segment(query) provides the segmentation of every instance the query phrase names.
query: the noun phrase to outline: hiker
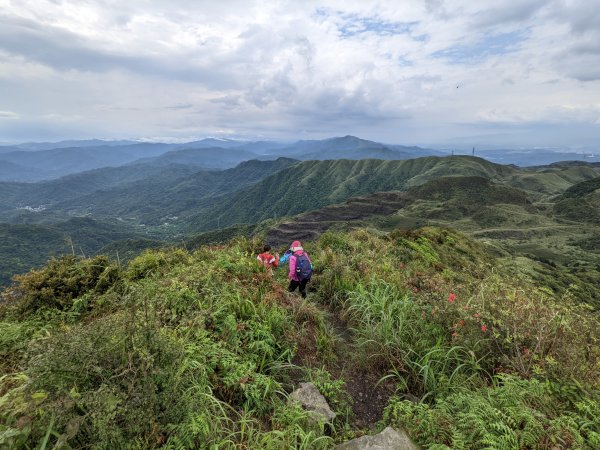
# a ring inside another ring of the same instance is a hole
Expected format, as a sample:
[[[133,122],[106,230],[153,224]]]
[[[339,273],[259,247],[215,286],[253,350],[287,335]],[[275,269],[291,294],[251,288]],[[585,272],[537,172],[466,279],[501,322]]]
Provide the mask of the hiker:
[[[279,264],[279,254],[275,252],[275,256],[270,253],[272,247],[266,244],[263,248],[263,252],[257,256],[257,260],[266,268],[267,273],[273,276],[273,268],[277,268]]]
[[[289,276],[290,282],[288,290],[290,292],[294,292],[298,287],[303,299],[306,298],[306,286],[312,275],[312,264],[308,255],[303,248],[300,241],[294,241],[289,249],[279,261],[283,264],[289,260]]]

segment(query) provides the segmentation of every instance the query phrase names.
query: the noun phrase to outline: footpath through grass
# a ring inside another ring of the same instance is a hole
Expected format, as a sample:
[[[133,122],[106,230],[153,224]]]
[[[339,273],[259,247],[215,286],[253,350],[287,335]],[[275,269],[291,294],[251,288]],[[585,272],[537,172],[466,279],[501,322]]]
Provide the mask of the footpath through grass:
[[[387,425],[403,426],[421,446],[433,448],[597,448],[600,444],[600,351],[597,313],[578,299],[577,288],[556,294],[495,260],[482,245],[450,230],[429,228],[410,233],[395,232],[379,236],[365,229],[349,233],[325,233],[318,241],[305,244],[316,266],[308,301],[286,292],[284,270],[270,279],[254,261],[261,244],[258,240],[235,239],[223,247],[203,247],[192,253],[177,249],[147,252],[120,268],[105,258],[81,259],[67,257],[49,262],[43,269],[18,277],[12,287],[4,291],[0,311],[0,448],[175,448],[320,449]],[[298,407],[288,404],[287,396],[301,379],[313,381],[339,415],[331,427],[315,423]]]

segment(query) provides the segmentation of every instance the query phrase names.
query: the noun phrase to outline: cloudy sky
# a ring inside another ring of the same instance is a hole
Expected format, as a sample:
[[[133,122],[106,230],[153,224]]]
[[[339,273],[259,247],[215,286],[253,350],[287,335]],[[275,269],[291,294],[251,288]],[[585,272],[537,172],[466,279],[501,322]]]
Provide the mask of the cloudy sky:
[[[600,10],[597,0],[435,0],[373,1],[127,0],[0,0],[0,141],[55,140],[69,138],[152,138],[189,139],[210,136],[275,139],[316,138],[350,134],[386,142],[428,145],[592,146],[600,143]]]

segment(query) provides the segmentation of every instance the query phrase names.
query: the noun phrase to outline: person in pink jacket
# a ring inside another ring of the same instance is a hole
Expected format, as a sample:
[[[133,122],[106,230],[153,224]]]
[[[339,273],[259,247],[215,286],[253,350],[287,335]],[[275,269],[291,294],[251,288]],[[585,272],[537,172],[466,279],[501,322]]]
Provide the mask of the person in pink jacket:
[[[303,299],[306,298],[307,292],[306,287],[312,275],[312,264],[308,255],[304,250],[300,241],[294,241],[289,249],[280,260],[280,264],[283,264],[289,260],[289,276],[290,282],[288,290],[290,292],[294,292],[298,287]]]

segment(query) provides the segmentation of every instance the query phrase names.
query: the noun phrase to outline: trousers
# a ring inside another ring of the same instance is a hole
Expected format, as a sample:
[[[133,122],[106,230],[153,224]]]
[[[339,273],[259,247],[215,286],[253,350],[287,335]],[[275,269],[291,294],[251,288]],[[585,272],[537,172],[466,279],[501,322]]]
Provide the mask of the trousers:
[[[298,287],[301,294],[302,298],[306,298],[307,294],[306,288],[307,284],[310,279],[303,279],[305,280],[298,281],[294,280],[290,280],[290,283],[288,289],[289,292],[294,292]]]

